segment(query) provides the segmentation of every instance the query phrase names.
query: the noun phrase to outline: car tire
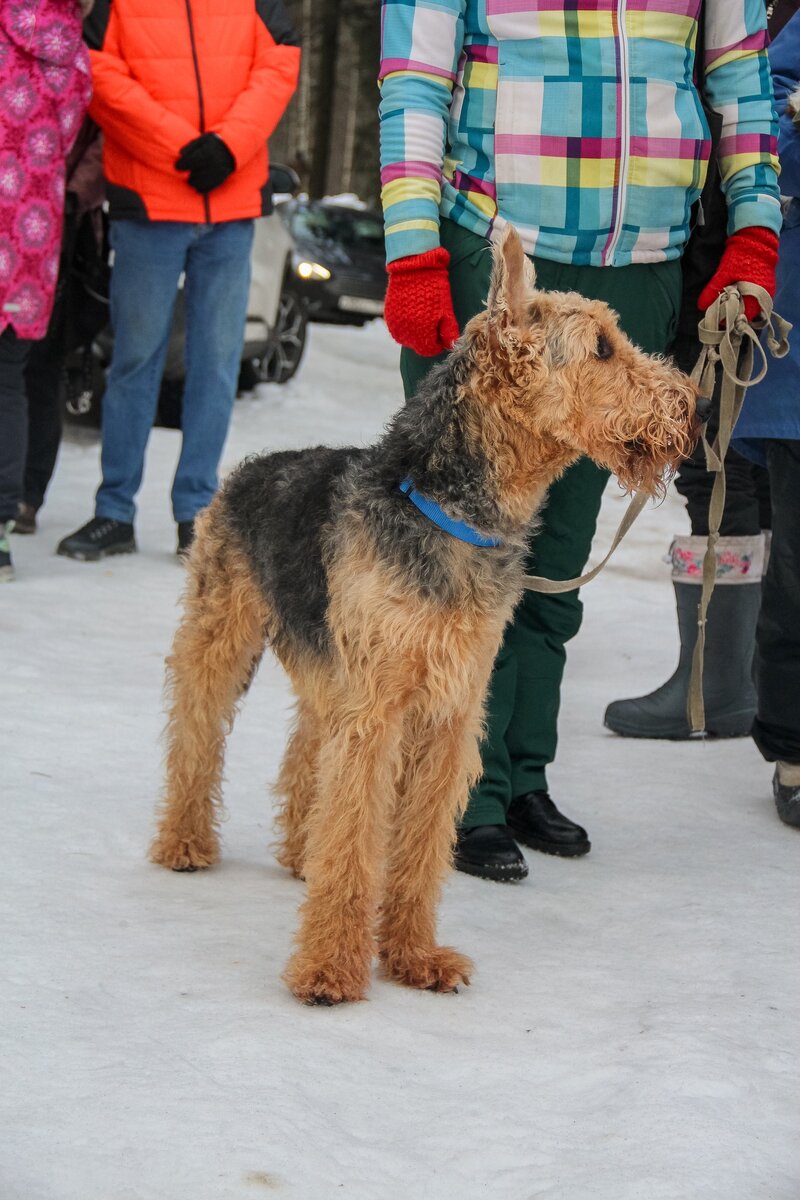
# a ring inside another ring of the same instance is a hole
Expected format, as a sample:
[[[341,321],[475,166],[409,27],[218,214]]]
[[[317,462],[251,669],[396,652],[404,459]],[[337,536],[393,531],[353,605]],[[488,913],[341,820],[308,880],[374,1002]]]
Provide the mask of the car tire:
[[[301,363],[305,347],[307,330],[307,314],[305,304],[292,288],[284,288],[280,298],[276,323],[263,357],[258,361],[257,370],[260,381],[281,384],[288,382],[296,373]]]

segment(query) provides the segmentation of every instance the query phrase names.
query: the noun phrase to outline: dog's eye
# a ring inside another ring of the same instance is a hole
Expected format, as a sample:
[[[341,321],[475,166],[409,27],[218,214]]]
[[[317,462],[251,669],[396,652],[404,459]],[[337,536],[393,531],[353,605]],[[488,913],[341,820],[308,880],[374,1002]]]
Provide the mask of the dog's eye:
[[[597,358],[603,360],[610,358],[614,352],[613,347],[605,334],[601,333],[598,337],[597,345],[595,353]]]

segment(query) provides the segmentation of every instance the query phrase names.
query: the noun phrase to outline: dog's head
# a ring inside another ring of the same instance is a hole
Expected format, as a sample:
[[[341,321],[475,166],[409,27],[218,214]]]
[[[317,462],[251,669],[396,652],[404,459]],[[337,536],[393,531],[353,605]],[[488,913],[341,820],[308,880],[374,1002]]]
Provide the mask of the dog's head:
[[[613,470],[625,488],[657,493],[662,488],[664,475],[690,453],[699,433],[695,389],[686,376],[665,360],[639,351],[619,329],[616,315],[605,303],[587,300],[578,294],[536,291],[534,265],[526,258],[518,235],[510,226],[494,249],[494,264],[486,310],[474,318],[465,329],[465,348],[472,364],[471,387],[479,402],[492,407],[497,418],[524,430],[553,463],[566,464],[582,454]]]

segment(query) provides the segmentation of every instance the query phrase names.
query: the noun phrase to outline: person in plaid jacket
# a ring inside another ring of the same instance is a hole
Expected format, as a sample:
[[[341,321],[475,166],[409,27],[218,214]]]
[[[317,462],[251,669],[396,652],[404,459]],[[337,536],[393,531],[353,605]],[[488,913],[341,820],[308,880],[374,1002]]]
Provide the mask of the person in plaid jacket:
[[[727,244],[718,269],[698,301],[703,308],[728,284],[742,280],[760,284],[773,295],[781,214],[777,178],[776,131],[763,0],[382,0],[381,157],[389,282],[385,310],[387,326],[402,347],[401,372],[409,396],[485,300],[491,257],[486,248],[512,222],[536,266],[538,286],[605,300],[618,312],[625,332],[647,352],[664,352],[674,336],[681,296],[681,258],[706,172],[712,142],[696,79],[723,124],[717,159],[728,210]],[[555,757],[560,688],[568,642],[581,625],[581,601],[576,592],[560,596],[526,595],[514,616],[495,666],[488,707],[482,776],[457,836],[456,867],[468,873],[504,881],[523,878],[528,871],[516,841],[550,853],[577,856],[591,849],[586,832],[559,812],[547,791],[546,770]],[[607,472],[582,459],[552,489],[528,564],[533,572],[561,579],[580,575],[589,553]],[[697,63],[694,50],[703,20],[703,61]]]

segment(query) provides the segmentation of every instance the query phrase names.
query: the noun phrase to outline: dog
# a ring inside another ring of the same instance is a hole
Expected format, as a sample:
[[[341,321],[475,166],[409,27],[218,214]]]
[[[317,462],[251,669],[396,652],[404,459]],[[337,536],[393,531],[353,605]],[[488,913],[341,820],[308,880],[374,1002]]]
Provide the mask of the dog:
[[[168,663],[167,785],[151,859],[175,871],[193,871],[218,861],[223,743],[267,643],[286,669],[297,697],[297,718],[280,771],[279,862],[308,882],[297,945],[283,977],[299,1001],[327,1005],[366,998],[376,952],[386,976],[410,987],[450,992],[469,982],[472,964],[463,954],[436,942],[436,914],[441,885],[450,865],[456,822],[481,771],[479,747],[485,696],[500,639],[519,597],[526,546],[549,485],[582,454],[613,470],[625,488],[658,494],[665,474],[690,452],[699,431],[695,388],[670,362],[641,353],[626,339],[607,305],[572,294],[536,292],[534,271],[513,228],[496,244],[486,311],[473,318],[451,352],[370,448],[316,448],[252,457],[236,468],[197,523],[182,618]]]

